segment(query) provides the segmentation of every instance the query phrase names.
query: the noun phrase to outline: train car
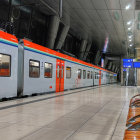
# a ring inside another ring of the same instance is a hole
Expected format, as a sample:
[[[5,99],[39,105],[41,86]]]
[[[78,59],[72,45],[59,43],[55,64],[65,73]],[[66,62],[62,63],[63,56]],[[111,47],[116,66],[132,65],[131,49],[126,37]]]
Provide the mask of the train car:
[[[5,33],[1,31],[0,32],[0,98],[7,97],[12,97],[17,96],[17,73],[18,55],[18,41],[16,37],[12,35]]]
[[[114,73],[108,71],[104,69],[69,56],[55,51],[26,40],[22,40],[18,41],[16,37],[7,33],[0,31],[0,89],[1,93],[0,94],[0,98],[6,98],[26,95],[39,94],[54,92],[61,92],[65,90],[85,87],[92,86],[99,86],[103,84],[108,84],[108,81],[113,82],[118,79],[114,79],[114,81],[112,81],[106,76]]]

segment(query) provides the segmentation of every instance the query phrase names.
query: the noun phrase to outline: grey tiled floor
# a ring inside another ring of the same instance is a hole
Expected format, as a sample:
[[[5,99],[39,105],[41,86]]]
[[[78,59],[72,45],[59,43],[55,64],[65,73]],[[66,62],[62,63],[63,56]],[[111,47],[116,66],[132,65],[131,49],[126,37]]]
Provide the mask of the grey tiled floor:
[[[98,88],[92,89],[91,87],[88,91],[83,91],[76,93],[64,96],[54,98],[20,106],[5,109],[0,111],[0,139],[5,140],[66,140],[123,140],[123,136],[125,128],[126,119],[128,111],[129,99],[137,93],[137,87],[122,87],[118,85],[109,85],[111,86],[106,86]],[[45,98],[48,96],[54,96],[54,94],[50,95],[39,96],[34,98],[25,99],[9,102],[1,103],[0,106],[1,107],[8,105],[30,101],[36,99]],[[69,91],[59,94],[64,94],[69,93],[74,91]]]

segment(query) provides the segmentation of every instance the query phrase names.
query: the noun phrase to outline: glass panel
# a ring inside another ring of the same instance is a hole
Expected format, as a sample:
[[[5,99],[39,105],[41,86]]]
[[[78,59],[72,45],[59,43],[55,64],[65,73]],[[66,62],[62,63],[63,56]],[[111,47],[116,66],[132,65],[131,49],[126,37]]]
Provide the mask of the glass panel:
[[[93,79],[93,72],[91,70],[91,79]]]
[[[83,70],[83,79],[86,79],[86,70]]]
[[[40,65],[38,61],[30,61],[30,66],[40,67],[38,66]]]
[[[66,67],[66,78],[71,78],[71,67]]]
[[[45,66],[44,77],[47,78],[52,78],[52,64],[51,63],[47,63],[46,61]]]
[[[10,64],[11,66],[11,57],[8,55],[0,54],[0,77],[10,77],[11,71]]]
[[[39,78],[40,76],[40,62],[39,61],[31,60],[30,59],[29,68],[29,77],[35,78]]]
[[[78,69],[78,79],[81,79],[82,70],[80,69]]]
[[[57,78],[61,77],[59,76],[60,72],[59,74],[60,68],[59,64],[57,67]]]
[[[63,76],[64,66],[62,66],[61,74],[61,78],[63,78]]]
[[[87,79],[90,79],[90,71],[88,71],[87,74]]]

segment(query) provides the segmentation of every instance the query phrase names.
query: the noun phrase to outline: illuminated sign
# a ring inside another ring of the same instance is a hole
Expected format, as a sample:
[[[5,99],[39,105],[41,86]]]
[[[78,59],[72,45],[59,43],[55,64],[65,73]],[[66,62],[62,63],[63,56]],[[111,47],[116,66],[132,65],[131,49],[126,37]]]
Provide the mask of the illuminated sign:
[[[123,59],[123,67],[126,68],[133,68],[133,59]]]
[[[134,68],[140,68],[140,62],[134,62]]]
[[[133,62],[129,62],[128,64],[128,62],[124,62],[123,65],[124,68],[132,68],[133,66]]]
[[[105,43],[104,47],[103,52],[106,53],[108,46],[109,40],[108,36],[105,41]]]
[[[101,67],[104,67],[104,59],[102,57],[101,62]]]
[[[133,62],[133,59],[123,59],[123,62]]]

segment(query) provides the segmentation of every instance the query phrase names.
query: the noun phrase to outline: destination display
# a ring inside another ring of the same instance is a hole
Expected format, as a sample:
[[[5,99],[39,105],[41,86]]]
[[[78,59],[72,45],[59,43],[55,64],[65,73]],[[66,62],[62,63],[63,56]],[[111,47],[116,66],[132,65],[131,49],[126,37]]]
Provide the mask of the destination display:
[[[123,59],[123,68],[140,68],[140,60],[136,59]]]

